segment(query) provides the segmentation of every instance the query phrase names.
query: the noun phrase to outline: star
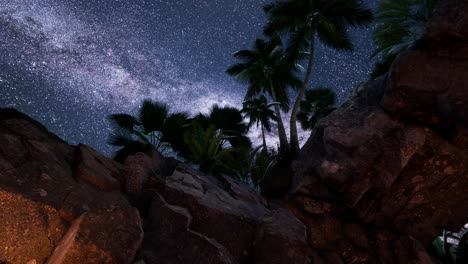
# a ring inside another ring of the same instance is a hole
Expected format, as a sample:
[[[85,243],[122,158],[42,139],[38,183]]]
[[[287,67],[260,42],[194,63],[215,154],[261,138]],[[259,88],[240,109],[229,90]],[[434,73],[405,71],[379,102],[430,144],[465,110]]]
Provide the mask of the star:
[[[114,1],[102,0],[0,0],[0,91],[0,107],[14,107],[45,124],[50,130],[73,144],[85,143],[109,155],[113,151],[106,141],[111,128],[106,116],[114,113],[124,112],[135,113],[142,100],[147,98],[166,102],[173,111],[186,111],[191,113],[206,112],[214,103],[241,107],[246,88],[225,74],[226,68],[235,62],[232,53],[238,50],[250,48],[255,38],[262,36],[262,28],[266,21],[261,6],[270,1],[233,0],[190,1],[186,0],[118,0]],[[322,46],[318,46],[312,82],[312,86],[326,86],[334,89],[341,103],[346,100],[353,86],[367,78],[373,63],[369,58],[369,51],[373,49],[371,38],[372,28],[350,31],[356,47],[353,53],[340,53]],[[252,137],[258,137],[258,132],[252,131]],[[375,7],[375,2],[368,1],[369,6]],[[309,132],[304,132],[302,138],[306,139]],[[277,139],[271,136],[272,143]]]

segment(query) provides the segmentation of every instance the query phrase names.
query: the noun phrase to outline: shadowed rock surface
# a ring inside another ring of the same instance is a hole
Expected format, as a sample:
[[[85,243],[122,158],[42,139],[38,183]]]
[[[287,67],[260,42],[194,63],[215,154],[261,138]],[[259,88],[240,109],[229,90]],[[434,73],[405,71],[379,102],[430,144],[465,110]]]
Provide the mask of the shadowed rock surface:
[[[467,134],[468,62],[468,2],[447,0],[440,3],[425,36],[410,49],[396,60],[389,75],[363,84],[356,88],[351,99],[319,123],[311,137],[303,148],[295,164],[295,182],[292,195],[288,205],[304,223],[308,230],[311,247],[335,251],[342,257],[345,263],[433,263],[424,251],[442,229],[457,230],[468,221],[468,157]]]

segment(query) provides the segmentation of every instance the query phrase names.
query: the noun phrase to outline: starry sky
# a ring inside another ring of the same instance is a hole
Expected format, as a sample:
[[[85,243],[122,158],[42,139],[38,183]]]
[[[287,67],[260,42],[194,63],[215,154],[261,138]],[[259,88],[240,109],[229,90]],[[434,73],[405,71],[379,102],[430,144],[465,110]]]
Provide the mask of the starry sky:
[[[147,98],[166,102],[173,111],[186,111],[192,113],[207,112],[214,103],[241,107],[246,87],[237,83],[225,73],[226,68],[236,62],[232,57],[233,52],[251,47],[255,38],[260,36],[266,19],[261,7],[271,0],[0,0],[0,107],[14,107],[40,121],[52,131],[72,144],[85,143],[110,156],[112,149],[107,143],[110,126],[106,118],[109,114],[123,112],[135,113],[142,100]],[[337,94],[340,102],[346,99],[354,85],[367,79],[373,62],[368,59],[373,46],[371,38],[372,27],[367,29],[351,30],[355,46],[354,53],[339,53],[319,45],[317,49],[316,62],[312,84],[332,87]],[[365,0],[369,7],[374,8],[376,0]],[[254,141],[258,139],[259,135],[255,130],[252,134]],[[309,132],[302,132],[302,140],[307,139]],[[276,139],[276,135],[270,135],[271,143]]]

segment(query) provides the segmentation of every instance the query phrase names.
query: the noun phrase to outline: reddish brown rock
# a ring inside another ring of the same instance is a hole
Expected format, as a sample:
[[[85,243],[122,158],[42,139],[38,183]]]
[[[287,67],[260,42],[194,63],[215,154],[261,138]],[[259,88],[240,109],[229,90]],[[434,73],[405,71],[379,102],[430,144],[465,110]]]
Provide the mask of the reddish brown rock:
[[[416,240],[404,233],[367,224],[352,218],[350,211],[343,207],[339,207],[330,212],[311,214],[304,210],[300,198],[283,205],[291,210],[306,226],[308,243],[314,251],[312,263],[357,263],[380,264],[388,264],[425,263],[429,264],[436,263],[427,253],[424,247]],[[317,201],[310,204],[321,204]]]
[[[150,156],[141,152],[131,156],[127,157],[124,164],[125,172],[124,174],[125,178],[124,180],[125,184],[125,191],[130,194],[140,194],[142,191],[150,175],[151,174],[155,175],[160,173],[165,164],[164,158],[158,151],[153,151]]]
[[[120,190],[120,185],[118,179],[122,174],[122,170],[121,165],[114,161],[103,156],[93,149],[85,145],[80,144],[77,148],[76,160],[77,166],[75,170],[75,177],[96,187],[104,191],[109,191]]]
[[[2,224],[0,231],[0,260],[10,263],[27,263],[33,260],[37,263],[45,263],[69,229],[70,224],[84,213],[89,212],[81,224],[76,237],[66,254],[66,263],[90,263],[94,260],[99,260],[98,263],[130,263],[140,244],[143,235],[139,214],[119,192],[104,192],[87,183],[80,183],[74,176],[76,149],[50,133],[41,125],[23,114],[10,109],[0,109],[0,213],[0,220]],[[107,171],[117,171],[118,167],[104,169],[99,165],[97,169]],[[94,153],[86,158],[98,155]],[[106,160],[99,156],[95,158]]]
[[[440,2],[423,38],[409,51],[400,56],[393,66],[389,78],[388,84],[382,102],[383,107],[399,118],[444,130],[456,124],[468,126],[468,79],[466,75],[468,71],[468,19],[466,15],[468,11],[468,5],[467,1],[446,0]]]
[[[311,204],[306,198],[313,199],[318,198],[332,203],[336,201],[347,206],[361,222],[399,231],[412,236],[428,247],[442,227],[456,231],[468,218],[468,207],[466,191],[468,187],[468,155],[432,129],[410,125],[398,120],[384,112],[379,106],[370,104],[368,100],[358,96],[345,103],[342,107],[320,122],[313,135],[303,148],[295,166],[297,187],[296,191],[302,201],[301,208],[313,216],[314,212],[307,206]]]

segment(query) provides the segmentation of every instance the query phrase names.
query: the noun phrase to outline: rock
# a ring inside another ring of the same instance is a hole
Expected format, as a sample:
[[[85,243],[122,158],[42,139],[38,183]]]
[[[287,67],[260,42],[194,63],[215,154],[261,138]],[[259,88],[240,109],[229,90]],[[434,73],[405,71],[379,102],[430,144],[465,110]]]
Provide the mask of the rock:
[[[159,194],[153,201],[150,215],[151,219],[151,232],[147,236],[147,242],[151,248],[146,250],[144,249],[143,256],[147,262],[152,263],[222,263],[233,263],[232,258],[227,249],[220,244],[215,240],[195,231],[191,228],[193,218],[190,212],[184,208],[168,204]]]
[[[284,206],[289,208],[307,227],[309,245],[316,251],[336,254],[346,263],[434,263],[426,250],[442,229],[457,230],[466,223],[468,216],[468,163],[467,134],[468,80],[465,75],[468,71],[468,20],[465,15],[468,11],[467,1],[441,1],[423,39],[396,60],[389,76],[360,85],[355,89],[351,98],[333,113],[321,120],[294,163],[295,178],[289,199]]]
[[[362,221],[387,228],[396,228],[409,234],[427,246],[443,227],[457,229],[468,219],[468,205],[465,201],[468,187],[468,156],[464,152],[430,129],[406,124],[385,113],[380,107],[371,105],[357,97],[347,102],[340,108],[320,122],[313,135],[305,145],[296,163],[296,191],[303,197],[310,196],[331,201],[338,201],[352,209]],[[447,193],[453,194],[447,199]],[[306,210],[307,206],[301,205]],[[412,223],[409,227],[406,223]]]
[[[73,147],[47,131],[44,127],[28,117],[12,109],[0,109],[0,213],[0,221],[3,225],[0,229],[0,260],[10,263],[26,263],[34,259],[37,263],[45,263],[69,229],[72,222],[88,211],[71,246],[65,255],[65,263],[130,263],[140,246],[143,235],[139,214],[119,192],[105,192],[93,185],[78,181],[74,176],[75,160],[76,155],[83,155],[88,171],[99,177],[110,171],[119,172],[119,166],[96,153],[84,153],[89,150],[86,146]],[[94,162],[93,157],[104,162]],[[100,170],[94,174],[93,169]]]
[[[87,146],[80,144],[77,148],[76,160],[77,158],[77,166],[75,172],[75,177],[96,187],[104,191],[109,191],[120,190],[120,185],[118,179],[122,174],[122,170],[121,165],[114,161],[101,155],[93,149]]]
[[[124,165],[125,171],[125,191],[130,194],[139,194],[141,193],[148,178],[151,173],[154,175],[159,174],[164,166],[164,157],[158,152],[154,151],[150,156],[140,152],[134,155],[129,156],[125,161]]]
[[[199,173],[187,168],[179,167],[172,176],[166,178],[166,182],[160,189],[156,198],[152,203],[150,215],[151,227],[150,233],[154,235],[152,242],[147,242],[143,248],[147,255],[159,256],[158,263],[179,263],[174,260],[178,258],[189,260],[196,251],[209,252],[194,261],[202,263],[211,263],[206,260],[213,258],[220,262],[212,263],[245,263],[252,258],[253,250],[253,242],[255,237],[257,225],[261,217],[269,212],[263,199],[249,187],[231,180],[219,180]],[[193,249],[193,241],[198,241],[197,250]],[[179,244],[180,248],[175,248],[171,243]]]
[[[255,244],[255,258],[254,263],[261,264],[280,264],[284,263],[299,264],[303,264],[312,263],[313,258],[311,249],[307,243],[307,233],[304,224],[297,219],[290,211],[283,209],[279,209],[263,217],[256,235]]]
[[[468,152],[468,128],[465,128],[460,126],[456,128],[452,137],[451,140],[452,145],[456,146],[460,149],[466,151],[464,152]]]
[[[344,208],[337,208],[333,211],[320,214],[310,214],[302,209],[300,201],[295,199],[284,206],[289,208],[302,222],[306,226],[308,243],[314,251],[312,263],[370,263],[374,264],[415,263],[434,263],[427,253],[422,245],[416,240],[406,234],[357,221],[350,216],[350,211]]]
[[[423,38],[410,50],[399,57],[393,65],[382,102],[383,107],[399,118],[444,130],[451,129],[455,124],[468,126],[468,79],[465,75],[468,71],[468,20],[466,16],[468,5],[467,1],[445,0],[440,2]]]
[[[143,240],[143,232],[138,212],[135,208],[128,207],[126,208],[105,208],[98,210],[91,211],[84,219],[82,223],[75,242],[66,256],[64,263],[102,263],[132,263],[140,247]]]

